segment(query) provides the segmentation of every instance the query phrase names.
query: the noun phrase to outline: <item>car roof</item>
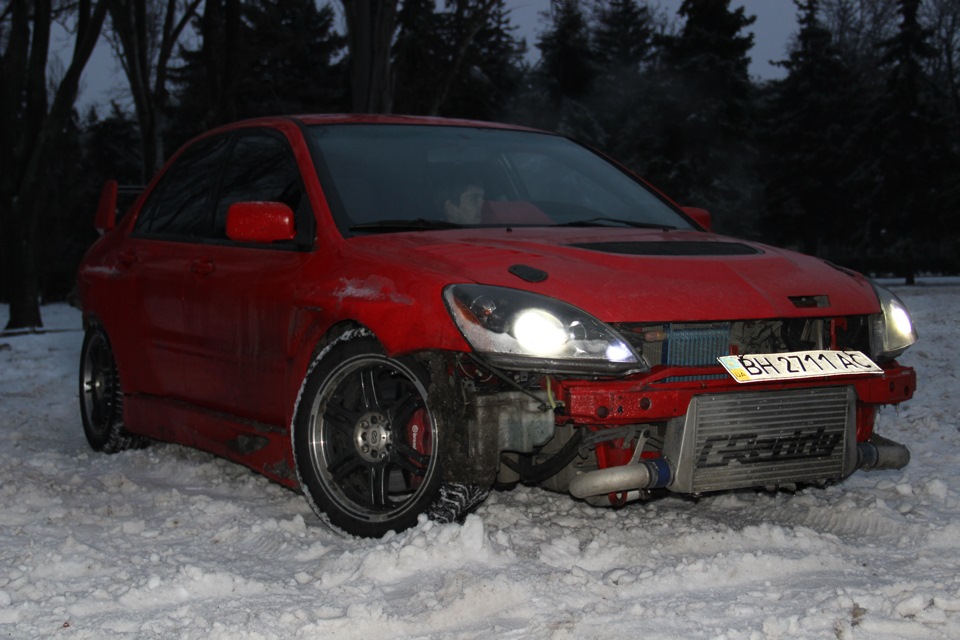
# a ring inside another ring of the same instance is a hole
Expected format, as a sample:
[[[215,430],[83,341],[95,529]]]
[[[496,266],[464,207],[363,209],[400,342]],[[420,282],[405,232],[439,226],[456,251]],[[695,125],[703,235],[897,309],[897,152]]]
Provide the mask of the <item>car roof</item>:
[[[450,126],[526,131],[550,133],[539,129],[511,124],[476,120],[422,116],[371,114],[299,114],[293,115],[266,117],[238,121],[210,130],[207,134],[254,126],[275,126],[280,122],[296,122],[303,125],[346,124],[382,124],[405,125]]]

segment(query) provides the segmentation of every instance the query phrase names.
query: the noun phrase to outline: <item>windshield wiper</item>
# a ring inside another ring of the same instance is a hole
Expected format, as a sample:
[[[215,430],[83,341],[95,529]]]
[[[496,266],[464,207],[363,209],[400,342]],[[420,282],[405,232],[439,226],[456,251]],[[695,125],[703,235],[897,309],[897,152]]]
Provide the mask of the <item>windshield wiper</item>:
[[[349,228],[350,231],[396,231],[457,229],[462,228],[462,225],[443,220],[431,220],[419,218],[417,219],[390,219],[352,225]]]
[[[612,225],[604,223],[612,223],[637,228],[671,230],[677,229],[671,225],[652,223],[639,222],[607,217],[595,217],[589,219],[560,223],[553,225],[559,227],[600,227]]]

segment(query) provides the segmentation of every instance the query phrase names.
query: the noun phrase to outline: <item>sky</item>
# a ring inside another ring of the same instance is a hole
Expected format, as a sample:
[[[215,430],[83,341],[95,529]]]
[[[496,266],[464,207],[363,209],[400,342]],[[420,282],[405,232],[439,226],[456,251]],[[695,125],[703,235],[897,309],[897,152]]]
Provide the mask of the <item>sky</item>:
[[[731,7],[745,7],[748,15],[756,15],[756,22],[749,28],[755,37],[755,45],[751,53],[750,75],[760,79],[782,78],[783,70],[770,64],[770,60],[779,60],[786,57],[785,50],[790,38],[796,31],[796,8],[791,0],[733,0]],[[118,98],[124,103],[126,91],[125,80],[106,43],[102,41],[94,53],[83,76],[79,102],[83,109],[92,104],[107,105],[111,98]],[[507,0],[513,23],[518,26],[517,35],[526,39],[530,55],[535,58],[537,37],[546,25],[545,12],[550,8],[550,0]],[[683,0],[654,0],[669,17],[675,17]]]

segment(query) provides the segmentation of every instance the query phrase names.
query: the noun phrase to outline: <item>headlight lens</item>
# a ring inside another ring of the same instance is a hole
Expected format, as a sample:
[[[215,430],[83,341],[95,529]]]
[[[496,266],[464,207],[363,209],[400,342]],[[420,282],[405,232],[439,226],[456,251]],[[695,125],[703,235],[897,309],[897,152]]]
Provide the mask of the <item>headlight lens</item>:
[[[887,359],[895,358],[916,342],[918,336],[909,313],[902,301],[892,292],[881,286],[873,284],[880,303],[881,313],[873,317],[873,333],[872,348],[873,354],[876,358]]]
[[[552,298],[519,290],[493,286],[464,284],[448,286],[444,292],[445,301],[453,319],[471,347],[494,363],[508,368],[515,367],[547,372],[571,372],[620,373],[645,369],[641,359],[627,343],[609,326],[576,307]]]

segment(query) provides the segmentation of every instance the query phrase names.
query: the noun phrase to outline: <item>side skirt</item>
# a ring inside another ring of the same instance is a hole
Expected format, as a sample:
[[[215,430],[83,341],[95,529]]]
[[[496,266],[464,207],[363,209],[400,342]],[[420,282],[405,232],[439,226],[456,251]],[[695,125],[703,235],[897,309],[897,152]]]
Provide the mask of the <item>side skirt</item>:
[[[200,449],[244,465],[278,483],[295,490],[299,490],[295,472],[288,430],[284,427],[251,421],[232,415],[203,409],[194,405],[143,395],[129,395],[124,398],[124,413],[125,425],[130,432],[154,439]]]

